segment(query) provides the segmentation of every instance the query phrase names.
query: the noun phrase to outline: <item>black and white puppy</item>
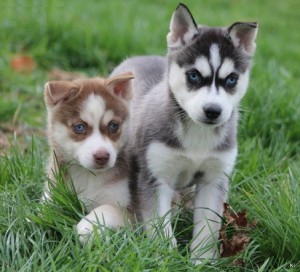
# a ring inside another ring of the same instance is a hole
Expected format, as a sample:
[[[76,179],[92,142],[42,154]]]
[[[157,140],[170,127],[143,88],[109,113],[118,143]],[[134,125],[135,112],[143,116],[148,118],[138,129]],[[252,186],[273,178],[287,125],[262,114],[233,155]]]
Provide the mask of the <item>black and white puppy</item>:
[[[204,258],[214,258],[218,256],[217,243],[223,209],[223,204],[227,197],[228,189],[228,177],[232,172],[237,154],[236,130],[238,118],[238,106],[247,89],[252,58],[254,54],[257,23],[235,23],[227,28],[217,28],[197,26],[188,8],[181,3],[173,14],[170,25],[170,31],[167,36],[168,53],[166,58],[155,56],[129,58],[113,71],[112,76],[129,71],[134,72],[133,89],[133,101],[131,105],[131,117],[130,122],[131,134],[128,152],[131,156],[134,173],[131,186],[134,199],[147,228],[151,230],[156,218],[164,218],[164,233],[173,239],[173,244],[176,245],[171,224],[171,204],[175,193],[195,185],[194,210],[194,236],[191,246],[192,256],[197,260]]]

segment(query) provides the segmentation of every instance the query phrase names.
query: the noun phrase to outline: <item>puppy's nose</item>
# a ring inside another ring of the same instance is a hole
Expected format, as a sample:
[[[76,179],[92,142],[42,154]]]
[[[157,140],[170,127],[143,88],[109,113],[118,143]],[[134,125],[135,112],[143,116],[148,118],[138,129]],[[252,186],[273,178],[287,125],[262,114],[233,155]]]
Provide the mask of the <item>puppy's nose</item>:
[[[110,154],[105,151],[104,151],[100,150],[102,151],[97,151],[93,156],[95,160],[96,163],[100,166],[104,166],[108,161],[110,157]]]
[[[221,107],[219,105],[215,104],[211,104],[207,105],[203,108],[205,115],[209,120],[213,120],[217,119],[220,115],[222,111]]]

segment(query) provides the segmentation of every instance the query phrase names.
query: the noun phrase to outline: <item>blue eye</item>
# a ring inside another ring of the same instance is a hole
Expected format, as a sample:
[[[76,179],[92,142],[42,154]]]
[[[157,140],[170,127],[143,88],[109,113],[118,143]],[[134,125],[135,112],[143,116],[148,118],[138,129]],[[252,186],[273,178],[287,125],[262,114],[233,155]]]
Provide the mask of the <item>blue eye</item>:
[[[190,70],[192,71],[188,71],[186,74],[187,81],[191,84],[198,84],[202,81],[201,74],[196,70]]]
[[[75,125],[74,124],[74,129],[75,133],[82,134],[86,132],[86,129],[85,124],[80,123]]]
[[[111,121],[108,125],[108,129],[109,133],[113,134],[118,132],[119,128],[119,124],[117,122],[113,121]]]
[[[225,80],[225,87],[230,88],[236,87],[234,86],[236,85],[238,80],[238,76],[234,74],[232,74],[228,76]]]

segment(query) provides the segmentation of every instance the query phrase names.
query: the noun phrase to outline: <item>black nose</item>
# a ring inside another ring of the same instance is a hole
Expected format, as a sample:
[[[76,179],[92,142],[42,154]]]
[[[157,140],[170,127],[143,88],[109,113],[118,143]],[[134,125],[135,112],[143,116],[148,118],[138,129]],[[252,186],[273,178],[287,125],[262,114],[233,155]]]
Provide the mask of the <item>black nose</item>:
[[[208,105],[203,108],[205,115],[209,120],[213,120],[217,119],[220,115],[222,111],[221,107],[219,105],[215,104],[212,104]]]

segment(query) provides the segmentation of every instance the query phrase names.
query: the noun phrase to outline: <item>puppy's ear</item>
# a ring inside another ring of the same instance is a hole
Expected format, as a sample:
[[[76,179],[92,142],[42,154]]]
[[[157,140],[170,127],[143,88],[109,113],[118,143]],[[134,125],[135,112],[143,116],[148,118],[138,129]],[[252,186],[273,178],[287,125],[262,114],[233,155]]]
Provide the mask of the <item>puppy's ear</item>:
[[[193,37],[198,33],[198,29],[193,17],[191,13],[187,7],[183,4],[180,3],[175,11],[172,16],[172,18],[170,24],[170,31],[167,36],[167,40],[168,48],[170,49],[174,49],[179,48],[186,44],[187,43],[192,40]]]
[[[256,46],[255,40],[256,38],[258,27],[256,22],[236,22],[228,28],[228,33],[235,47],[237,47],[242,48],[245,52],[251,56],[254,54]]]
[[[132,95],[132,90],[131,81],[134,77],[134,75],[130,72],[129,72],[110,78],[106,79],[105,84],[109,91],[115,95],[125,100],[125,101],[129,101],[131,99]]]
[[[44,94],[45,102],[47,106],[52,107],[59,103],[61,101],[70,99],[70,98],[76,96],[79,91],[79,87],[75,84],[73,82],[63,81],[50,81],[45,84],[44,90]]]

